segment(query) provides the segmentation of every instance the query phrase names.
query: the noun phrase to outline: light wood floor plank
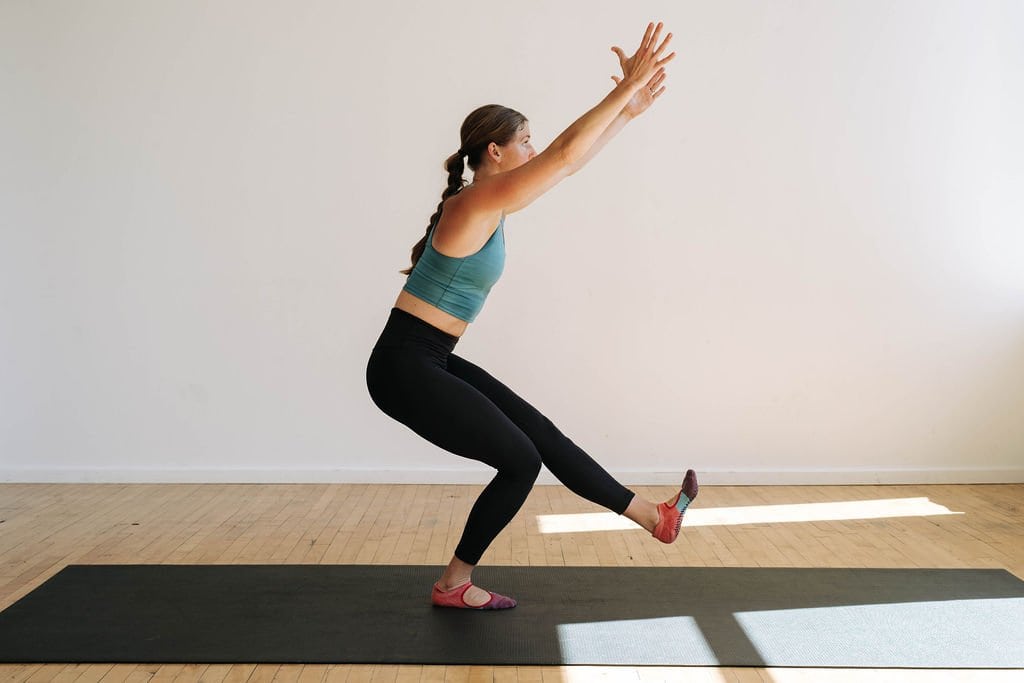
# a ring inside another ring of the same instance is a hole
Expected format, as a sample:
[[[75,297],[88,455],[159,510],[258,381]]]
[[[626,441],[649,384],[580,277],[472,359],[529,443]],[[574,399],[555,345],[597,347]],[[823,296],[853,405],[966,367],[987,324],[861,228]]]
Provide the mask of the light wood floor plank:
[[[0,484],[0,608],[7,607],[70,563],[307,564],[415,564],[442,567],[451,557],[480,486],[293,484],[278,485],[156,484]],[[748,508],[753,513],[766,506],[924,498],[960,514],[869,519],[809,519],[798,522],[759,522],[683,527],[682,537],[671,547],[658,543],[642,529],[546,534],[538,528],[537,516],[604,512],[560,486],[536,487],[522,509],[484,555],[483,564],[574,566],[951,567],[1002,568],[1024,578],[1024,485],[703,487],[694,508]],[[727,681],[777,683],[862,681],[910,683],[938,680],[1000,682],[1021,680],[1019,671],[945,671],[676,667],[494,667],[357,665],[27,665],[0,665],[0,680],[128,683],[200,680],[205,683],[326,682],[498,681],[580,683],[584,681]],[[673,486],[634,487],[639,494],[658,502],[674,495]]]

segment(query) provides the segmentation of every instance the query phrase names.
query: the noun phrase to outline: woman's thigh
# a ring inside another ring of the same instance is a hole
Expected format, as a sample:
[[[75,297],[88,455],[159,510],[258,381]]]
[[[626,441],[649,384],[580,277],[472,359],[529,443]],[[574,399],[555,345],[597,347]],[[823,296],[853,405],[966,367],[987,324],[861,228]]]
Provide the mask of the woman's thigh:
[[[555,426],[548,418],[504,384],[483,369],[469,361],[452,353],[448,358],[448,370],[454,375],[473,387],[485,396],[528,436],[536,440],[541,440],[553,431],[560,434]]]
[[[540,457],[534,444],[500,407],[474,386],[442,366],[401,349],[374,351],[367,367],[367,385],[374,403],[384,412],[422,437],[449,452],[485,463],[500,470],[540,468]]]
[[[556,478],[579,495],[621,514],[632,499],[633,493],[612,477],[602,466],[564,434],[543,414],[494,377],[474,364],[452,353],[448,358],[448,368],[452,373],[477,389],[491,401],[531,440],[539,453],[542,461]]]

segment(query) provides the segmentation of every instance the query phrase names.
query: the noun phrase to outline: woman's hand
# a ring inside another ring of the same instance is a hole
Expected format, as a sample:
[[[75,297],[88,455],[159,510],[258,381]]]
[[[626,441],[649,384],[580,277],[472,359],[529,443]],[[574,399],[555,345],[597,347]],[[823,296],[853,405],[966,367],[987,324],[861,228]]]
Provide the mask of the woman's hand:
[[[648,87],[638,89],[622,111],[631,118],[634,118],[642,113],[665,91],[666,87],[661,85],[667,75],[662,69],[647,83]],[[618,84],[621,83],[621,79],[613,75],[611,78]]]
[[[612,77],[617,85],[625,81],[634,86],[642,84],[622,111],[633,118],[646,110],[666,89],[663,83],[667,75],[663,66],[675,57],[675,51],[659,60],[672,37],[671,31],[656,49],[655,47],[663,25],[660,21],[656,27],[650,22],[638,50],[628,59],[620,48],[616,46],[610,49],[618,55],[624,78]]]

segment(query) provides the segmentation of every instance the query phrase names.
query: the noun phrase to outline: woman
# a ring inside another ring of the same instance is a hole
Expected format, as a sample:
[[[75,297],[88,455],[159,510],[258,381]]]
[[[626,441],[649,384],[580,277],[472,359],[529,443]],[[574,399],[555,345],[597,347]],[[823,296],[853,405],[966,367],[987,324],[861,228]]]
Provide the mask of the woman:
[[[402,272],[409,277],[369,358],[366,375],[371,398],[382,411],[441,448],[495,467],[498,473],[475,501],[454,556],[432,590],[432,604],[457,608],[502,609],[516,606],[514,599],[473,586],[470,575],[488,546],[521,508],[543,464],[574,493],[629,518],[666,544],[676,540],[684,511],[699,491],[694,471],[687,471],[680,492],[670,501],[655,505],[625,488],[527,402],[477,366],[451,352],[478,312],[504,267],[504,217],[523,208],[587,163],[627,122],[644,111],[664,92],[665,66],[676,53],[661,57],[673,34],[656,47],[663,24],[649,24],[637,52],[627,59],[620,48],[614,47],[624,74],[610,93],[537,155],[531,144],[529,122],[518,112],[493,104],[472,111],[461,126],[461,148],[445,162],[449,183],[423,237],[412,250],[412,267]],[[474,172],[473,183],[465,185],[463,156]]]

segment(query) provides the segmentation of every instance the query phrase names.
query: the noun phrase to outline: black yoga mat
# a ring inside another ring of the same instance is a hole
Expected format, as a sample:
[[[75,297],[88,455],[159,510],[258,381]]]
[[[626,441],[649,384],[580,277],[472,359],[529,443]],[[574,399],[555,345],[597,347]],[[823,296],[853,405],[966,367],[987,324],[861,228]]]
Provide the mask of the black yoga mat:
[[[432,608],[428,591],[442,569],[429,566],[334,565],[70,565],[0,614],[0,662],[288,663],[360,663],[517,665],[684,665],[828,667],[1024,668],[1024,582],[1002,569],[848,569],[664,567],[478,567],[473,578],[479,584],[516,597],[520,604],[512,610],[492,612]]]

